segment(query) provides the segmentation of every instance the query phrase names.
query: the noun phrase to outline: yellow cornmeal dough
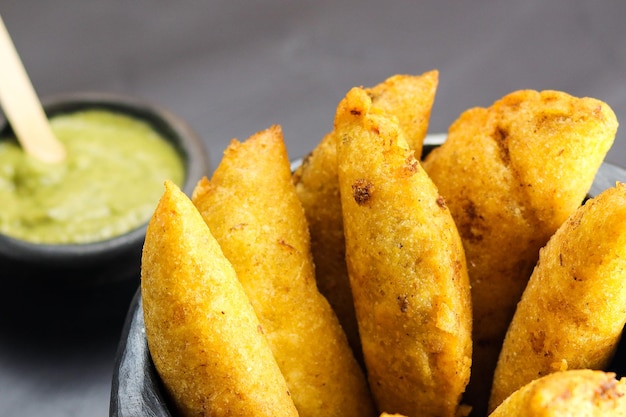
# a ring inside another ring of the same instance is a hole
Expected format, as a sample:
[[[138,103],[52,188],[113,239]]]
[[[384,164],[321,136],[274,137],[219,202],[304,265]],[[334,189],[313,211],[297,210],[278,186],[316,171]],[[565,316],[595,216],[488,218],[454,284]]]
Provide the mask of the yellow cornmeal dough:
[[[277,125],[255,134],[244,142],[232,141],[210,181],[202,179],[191,197],[235,270],[259,318],[301,417],[334,416],[368,417],[376,415],[364,375],[355,358],[337,318],[329,304],[317,289],[310,249],[309,234],[305,216],[291,180],[290,162],[286,151],[281,128]]]
[[[395,119],[373,105],[364,89],[352,88],[340,104],[335,119],[338,173],[346,243],[346,259],[370,386],[380,411],[403,414],[409,417],[452,417],[456,415],[461,395],[469,379],[471,359],[471,311],[469,282],[461,240],[445,202],[405,141]]]
[[[253,309],[232,267],[223,254],[202,218],[187,196],[171,182],[167,182],[165,191],[148,226],[142,260],[141,290],[147,340],[152,359],[176,414],[182,416],[289,416],[294,417],[298,415],[280,370]]]
[[[606,369],[620,340],[626,319],[626,184],[621,183],[588,201],[563,224],[540,253],[539,262],[530,279],[506,335],[495,374],[490,403],[490,410],[494,408],[514,391],[534,379],[557,370],[562,366],[568,369]]]
[[[567,417],[576,416],[599,417],[621,417],[626,416],[626,379],[622,378],[617,380],[614,374],[601,371],[594,371],[585,369],[557,372],[532,381],[509,396],[489,417]]]
[[[599,167],[613,142],[618,125],[615,114],[607,104],[593,98],[576,98],[562,92],[522,90],[508,94],[488,108],[475,108],[467,110],[450,126],[446,142],[427,156],[423,166],[446,200],[460,232],[465,249],[471,285],[474,314],[474,350],[472,375],[465,398],[480,416],[485,413],[494,371],[504,336],[517,304],[538,258],[539,251],[557,229],[580,204],[588,191]]]
[[[345,260],[345,243],[337,174],[336,142],[332,131],[325,136],[311,153],[304,160],[293,176],[298,196],[304,208],[311,234],[311,248],[316,266],[316,279],[321,293],[326,297],[336,313],[358,358],[362,363],[361,346]],[[429,124],[430,116],[440,75],[436,69],[419,75],[394,75],[375,86],[365,90],[375,106],[398,118],[399,126],[416,155],[420,155]]]

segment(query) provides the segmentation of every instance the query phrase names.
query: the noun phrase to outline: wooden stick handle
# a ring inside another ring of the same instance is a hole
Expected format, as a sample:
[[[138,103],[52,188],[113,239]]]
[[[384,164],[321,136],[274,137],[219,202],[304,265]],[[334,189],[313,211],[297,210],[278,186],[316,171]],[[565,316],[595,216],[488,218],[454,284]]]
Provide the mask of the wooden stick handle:
[[[53,133],[47,118],[3,21],[0,16],[0,103],[8,120],[25,152],[43,161],[53,163],[62,161],[65,157],[65,148]]]

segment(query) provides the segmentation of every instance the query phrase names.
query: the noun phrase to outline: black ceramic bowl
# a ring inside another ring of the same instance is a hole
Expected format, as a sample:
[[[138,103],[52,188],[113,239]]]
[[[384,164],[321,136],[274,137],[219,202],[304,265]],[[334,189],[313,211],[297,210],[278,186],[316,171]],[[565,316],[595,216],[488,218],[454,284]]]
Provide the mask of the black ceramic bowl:
[[[149,353],[145,332],[141,295],[138,289],[131,303],[122,334],[115,362],[110,403],[110,417],[129,417],[144,416],[167,417],[171,416],[163,391],[160,380]],[[626,181],[626,170],[616,166],[604,163],[591,188],[590,195],[595,196],[600,192],[615,185],[616,180]],[[626,376],[626,346],[619,345],[618,352],[610,368],[618,374]],[[429,135],[425,141],[424,155],[442,143],[445,139],[445,135]],[[301,158],[292,162],[292,170],[301,164]],[[626,344],[626,339],[621,343]]]
[[[88,307],[104,315],[106,310],[120,310],[122,320],[139,281],[141,254],[147,223],[147,218],[145,224],[127,233],[106,240],[83,244],[35,244],[0,234],[0,304],[4,314],[22,317],[29,314],[41,317],[40,312],[45,311],[46,316],[59,312],[68,313],[62,319],[83,314]],[[209,172],[208,154],[201,140],[183,120],[166,110],[147,102],[135,98],[114,94],[93,92],[55,96],[42,100],[47,116],[87,109],[101,109],[124,113],[147,122],[176,148],[183,160],[185,171],[183,190],[190,195],[198,179]],[[10,126],[4,121],[0,121],[2,137],[10,133]],[[119,301],[113,298],[123,292]]]

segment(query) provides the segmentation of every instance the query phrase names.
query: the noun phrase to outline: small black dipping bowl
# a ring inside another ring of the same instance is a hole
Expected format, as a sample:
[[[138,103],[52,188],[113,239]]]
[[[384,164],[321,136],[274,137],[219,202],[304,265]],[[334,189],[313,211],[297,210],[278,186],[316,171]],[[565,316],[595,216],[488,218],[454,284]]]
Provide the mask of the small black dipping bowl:
[[[123,330],[115,361],[110,402],[110,417],[133,417],[140,416],[171,417],[160,379],[152,361],[147,344],[140,291],[138,289],[131,303]],[[590,195],[595,196],[605,189],[615,186],[615,180],[626,181],[626,169],[610,164],[604,163],[598,173],[591,188]],[[621,343],[609,370],[616,372],[620,376],[626,376],[626,336]],[[428,135],[424,144],[424,156],[445,141],[446,135]],[[292,164],[292,171],[300,165],[301,160],[295,160]]]
[[[1,320],[18,326],[35,325],[34,332],[47,327],[51,329],[64,326],[73,321],[82,321],[85,326],[91,327],[96,326],[99,319],[109,320],[111,316],[119,316],[120,327],[132,297],[139,284],[141,254],[148,218],[145,224],[129,232],[107,240],[83,244],[40,244],[28,242],[0,234],[0,314]],[[52,97],[42,100],[46,114],[50,117],[58,114],[90,109],[100,109],[123,113],[147,122],[168,141],[172,143],[182,159],[185,169],[184,183],[181,188],[190,195],[197,181],[209,171],[208,154],[201,140],[183,120],[166,110],[138,99],[116,94],[87,92]],[[7,122],[1,119],[1,137],[11,134],[11,129]]]

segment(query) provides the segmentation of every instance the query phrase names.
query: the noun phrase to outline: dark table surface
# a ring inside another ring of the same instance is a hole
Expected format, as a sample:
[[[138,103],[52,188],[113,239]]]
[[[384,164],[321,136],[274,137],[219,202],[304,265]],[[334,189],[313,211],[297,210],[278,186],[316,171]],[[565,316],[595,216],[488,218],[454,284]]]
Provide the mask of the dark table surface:
[[[291,157],[301,156],[311,150],[331,127],[336,104],[353,85],[371,86],[396,73],[418,74],[433,69],[440,70],[440,83],[430,125],[431,132],[444,132],[463,110],[475,106],[487,106],[509,92],[522,88],[563,90],[577,96],[593,96],[609,103],[621,121],[626,121],[626,4],[623,0],[589,1],[576,0],[505,2],[490,0],[463,2],[445,0],[401,1],[277,1],[252,2],[214,1],[198,2],[136,1],[82,1],[3,0],[0,10],[38,93],[43,96],[74,91],[98,91],[119,92],[150,100],[184,117],[208,145],[214,168],[231,137],[242,139],[273,124],[282,125]],[[59,302],[72,318],[63,317],[26,299],[2,313],[0,320],[0,417],[23,416],[108,416],[112,368],[124,315],[133,289],[126,288],[118,295],[103,293],[68,296]],[[606,160],[623,166],[626,155],[626,129],[621,129]]]

